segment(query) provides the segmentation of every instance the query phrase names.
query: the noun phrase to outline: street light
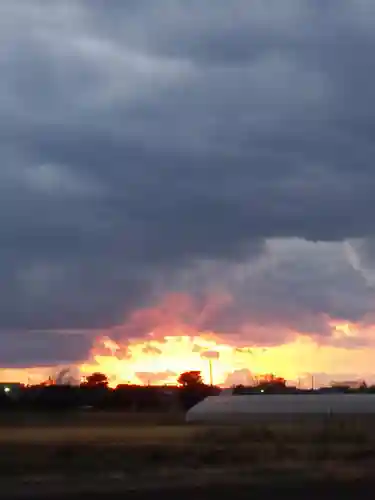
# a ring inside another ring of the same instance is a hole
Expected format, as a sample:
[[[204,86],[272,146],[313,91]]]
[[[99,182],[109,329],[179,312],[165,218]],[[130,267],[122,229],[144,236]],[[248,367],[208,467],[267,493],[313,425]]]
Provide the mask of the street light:
[[[213,369],[212,360],[215,359],[219,359],[219,352],[215,351],[206,351],[202,353],[201,354],[201,358],[207,359],[208,360],[209,368],[209,373],[210,385],[213,386]]]

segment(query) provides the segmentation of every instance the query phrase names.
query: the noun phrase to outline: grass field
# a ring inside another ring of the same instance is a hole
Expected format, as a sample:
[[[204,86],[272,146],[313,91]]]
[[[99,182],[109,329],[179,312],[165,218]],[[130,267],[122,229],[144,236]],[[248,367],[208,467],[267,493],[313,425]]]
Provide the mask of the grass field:
[[[229,426],[214,427],[185,425],[181,414],[177,414],[83,413],[62,416],[52,415],[3,415],[0,419],[0,477],[63,475],[70,478],[93,477],[104,475],[138,478],[162,476],[167,480],[171,478],[189,479],[208,474],[216,474],[218,478],[273,477],[282,475],[286,477],[300,476],[335,477],[345,479],[359,477],[372,477],[375,464],[375,418],[352,417],[264,422],[260,420],[241,427]]]

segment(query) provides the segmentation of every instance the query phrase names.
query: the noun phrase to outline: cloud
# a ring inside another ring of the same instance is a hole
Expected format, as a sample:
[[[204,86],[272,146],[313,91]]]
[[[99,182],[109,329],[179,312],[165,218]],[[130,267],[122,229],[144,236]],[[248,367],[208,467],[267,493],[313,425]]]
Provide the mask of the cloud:
[[[370,289],[375,289],[375,266],[374,268],[375,260],[375,250],[374,239],[372,236],[371,238],[359,239],[346,242],[345,247],[346,253],[350,264],[363,278]]]
[[[168,370],[164,372],[158,372],[154,373],[148,372],[136,372],[136,374],[135,374],[140,381],[144,384],[164,384],[165,380],[173,378],[177,380],[177,376],[179,375],[172,371]]]
[[[239,345],[275,345],[290,340],[298,333],[313,336],[319,342],[328,342],[332,344],[351,347],[360,346],[366,340],[358,334],[350,338],[336,335],[335,324],[346,323],[358,324],[358,330],[366,327],[373,316],[375,289],[369,287],[362,273],[352,267],[347,254],[347,242],[326,242],[314,243],[299,239],[274,239],[266,242],[264,253],[256,259],[229,264],[221,261],[206,261],[177,272],[165,288],[171,288],[173,283],[176,291],[188,290],[198,301],[203,309],[196,309],[193,315],[199,328],[231,335]]]
[[[0,6],[0,72],[0,147],[2,162],[0,173],[0,327],[5,331],[108,327],[121,322],[133,311],[156,302],[164,293],[185,287],[184,292],[222,288],[233,300],[210,316],[212,325],[263,342],[282,342],[294,330],[330,338],[329,316],[360,322],[372,312],[373,292],[342,251],[343,240],[372,242],[375,180],[372,163],[374,153],[372,91],[375,75],[370,66],[374,47],[373,6],[371,0],[342,5],[335,0],[327,4],[291,0],[266,2],[238,0],[235,7],[222,0],[184,3],[162,0],[150,3],[93,0],[90,4],[76,0],[53,2],[4,0]],[[27,357],[16,348],[6,355],[10,363]],[[200,283],[198,290],[185,275]],[[205,268],[200,278],[195,271]]]
[[[90,332],[70,331],[18,331],[0,330],[0,337],[1,341],[0,364],[2,368],[18,367],[22,368],[34,365],[41,366],[50,366],[56,364],[68,364],[76,362],[80,363],[84,361],[91,346],[94,339]]]
[[[145,354],[154,354],[159,355],[163,352],[161,350],[153,346],[149,346],[149,345],[142,349],[142,352]]]

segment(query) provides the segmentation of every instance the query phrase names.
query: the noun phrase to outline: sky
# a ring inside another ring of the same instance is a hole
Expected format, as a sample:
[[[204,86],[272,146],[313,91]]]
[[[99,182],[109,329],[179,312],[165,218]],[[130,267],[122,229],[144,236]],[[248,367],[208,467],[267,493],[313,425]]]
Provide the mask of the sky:
[[[216,333],[224,343],[274,352],[273,365],[265,363],[259,369],[285,369],[293,363],[295,375],[303,371],[346,376],[370,376],[375,347],[375,166],[375,107],[373,103],[375,31],[375,1],[367,0],[348,1],[292,0],[152,0],[81,0],[1,0],[0,7],[0,363],[3,379],[16,368],[80,364],[93,357],[93,347],[101,331],[121,344],[132,338],[143,339],[159,325],[157,316],[148,324],[133,322],[139,312],[163,306],[168,297],[182,296],[190,300],[188,319],[176,313],[185,326]],[[294,354],[286,363],[285,348]]]

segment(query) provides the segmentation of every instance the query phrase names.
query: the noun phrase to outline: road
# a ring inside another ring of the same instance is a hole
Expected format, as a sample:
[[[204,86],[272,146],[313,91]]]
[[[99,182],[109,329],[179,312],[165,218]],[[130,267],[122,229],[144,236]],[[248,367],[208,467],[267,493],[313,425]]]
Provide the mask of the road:
[[[260,485],[242,485],[238,486],[232,485],[222,486],[180,487],[136,490],[132,491],[126,490],[94,492],[74,492],[54,494],[50,491],[38,492],[33,490],[8,493],[1,491],[0,498],[12,500],[44,500],[48,498],[52,500],[115,500],[154,500],[158,498],[165,500],[216,500],[220,498],[233,498],[237,500],[278,500],[284,497],[290,500],[332,500],[336,498],[340,499],[371,500],[375,499],[375,481],[370,482],[359,481],[348,483],[336,483],[330,482],[280,485],[276,484]]]

